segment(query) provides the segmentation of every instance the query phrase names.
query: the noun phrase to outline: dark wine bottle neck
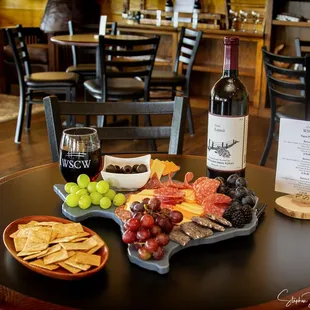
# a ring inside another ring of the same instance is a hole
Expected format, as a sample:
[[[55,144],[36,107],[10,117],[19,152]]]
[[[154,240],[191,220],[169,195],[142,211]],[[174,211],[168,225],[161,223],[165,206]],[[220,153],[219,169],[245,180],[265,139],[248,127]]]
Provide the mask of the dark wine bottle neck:
[[[226,77],[237,77],[238,75],[238,50],[239,46],[237,45],[225,45],[224,52],[224,57],[223,76]]]

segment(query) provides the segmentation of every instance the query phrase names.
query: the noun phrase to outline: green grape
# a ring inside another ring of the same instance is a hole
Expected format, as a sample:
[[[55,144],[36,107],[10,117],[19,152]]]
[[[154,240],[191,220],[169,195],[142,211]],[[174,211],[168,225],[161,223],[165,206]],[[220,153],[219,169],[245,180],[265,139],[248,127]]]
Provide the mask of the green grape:
[[[90,179],[88,175],[84,174],[80,174],[77,179],[77,183],[80,188],[87,188],[88,184],[90,183]]]
[[[109,183],[106,181],[101,180],[101,181],[98,182],[96,186],[96,189],[99,193],[104,194],[108,192],[109,188]]]
[[[81,189],[78,185],[73,185],[70,189],[70,193],[75,193]]]
[[[107,193],[104,194],[105,197],[108,197],[112,202],[114,198],[116,194],[116,192],[114,190],[110,189],[109,189]]]
[[[70,194],[70,190],[72,186],[77,185],[77,184],[73,182],[69,182],[67,183],[66,183],[64,188],[66,192],[66,193]]]
[[[74,193],[69,194],[66,198],[65,201],[65,203],[70,207],[77,207],[79,203],[79,199],[80,197]]]
[[[91,206],[92,200],[91,202],[91,198],[88,194],[84,194],[86,195],[81,196],[78,202],[79,207],[82,209],[87,209]]]
[[[85,189],[79,189],[76,193],[77,195],[81,197],[82,196],[88,194],[88,191]]]
[[[97,192],[92,192],[90,195],[91,200],[92,204],[97,205],[101,204],[100,203],[101,198],[103,197],[102,194],[101,194],[96,191]]]
[[[96,188],[97,182],[90,182],[87,187],[88,192],[91,193],[96,191]]]
[[[120,193],[119,193],[117,194],[116,194],[113,200],[113,204],[118,207],[119,206],[123,205],[126,201],[126,198],[124,194]]]
[[[110,199],[107,197],[103,197],[100,201],[100,206],[102,209],[106,209],[110,208],[112,204]]]

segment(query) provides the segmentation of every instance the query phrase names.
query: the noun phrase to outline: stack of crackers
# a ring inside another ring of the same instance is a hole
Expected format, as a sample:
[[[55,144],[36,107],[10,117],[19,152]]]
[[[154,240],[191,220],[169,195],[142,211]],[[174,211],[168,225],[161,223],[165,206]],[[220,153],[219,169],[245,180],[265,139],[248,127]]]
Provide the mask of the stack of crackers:
[[[98,267],[101,263],[101,255],[94,255],[105,243],[96,235],[90,236],[90,233],[84,231],[83,226],[79,223],[71,223],[65,224],[57,222],[42,222],[32,221],[26,224],[20,224],[17,231],[9,236],[14,239],[15,249],[18,257],[22,257],[24,261],[29,261],[29,264],[41,268],[51,270],[56,270],[61,267],[74,274],[87,270],[94,266]]]

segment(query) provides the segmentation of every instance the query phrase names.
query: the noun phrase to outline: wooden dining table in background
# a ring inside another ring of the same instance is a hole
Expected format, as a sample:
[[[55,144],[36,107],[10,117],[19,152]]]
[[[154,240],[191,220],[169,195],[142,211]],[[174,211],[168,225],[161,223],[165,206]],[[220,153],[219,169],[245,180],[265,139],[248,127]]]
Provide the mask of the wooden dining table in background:
[[[17,262],[0,242],[0,308],[5,303],[22,307],[28,303],[50,303],[67,307],[87,309],[227,309],[242,308],[274,301],[252,309],[286,309],[286,302],[277,300],[277,296],[282,292],[281,299],[286,300],[285,295],[292,294],[294,298],[300,297],[302,293],[309,293],[304,299],[310,298],[310,291],[310,274],[309,268],[310,254],[308,243],[310,232],[310,221],[298,220],[282,215],[275,210],[275,199],[282,194],[274,192],[275,174],[273,170],[249,164],[245,173],[250,188],[255,192],[260,202],[268,205],[264,214],[260,219],[256,231],[251,235],[231,239],[213,244],[187,248],[172,256],[170,260],[170,272],[164,276],[129,263],[127,255],[127,246],[122,241],[119,227],[114,221],[104,218],[90,218],[81,223],[98,233],[106,242],[110,250],[110,257],[104,269],[92,277],[77,281],[68,282],[45,277],[29,270]],[[62,202],[53,191],[53,184],[65,183],[57,164],[48,164],[17,173],[0,179],[0,231],[1,235],[9,223],[21,217],[32,215],[47,215],[63,217],[61,210]],[[173,161],[182,168],[174,177],[178,180],[183,180],[185,173],[189,171],[194,173],[195,178],[206,175],[206,157],[167,155],[156,155],[156,158]],[[298,309],[306,309],[308,305],[300,303]],[[58,306],[45,306],[46,309],[59,309]]]
[[[54,36],[50,38],[50,41],[57,45],[66,46],[89,47],[97,47],[96,52],[96,59],[99,59],[99,36],[96,34],[76,34],[72,35],[64,35]],[[135,35],[125,35],[120,34],[118,35],[107,35],[104,37],[108,38],[112,38],[118,40],[139,40],[148,39],[148,37],[141,36]],[[99,63],[100,62],[96,61],[96,68],[97,74],[99,71]]]

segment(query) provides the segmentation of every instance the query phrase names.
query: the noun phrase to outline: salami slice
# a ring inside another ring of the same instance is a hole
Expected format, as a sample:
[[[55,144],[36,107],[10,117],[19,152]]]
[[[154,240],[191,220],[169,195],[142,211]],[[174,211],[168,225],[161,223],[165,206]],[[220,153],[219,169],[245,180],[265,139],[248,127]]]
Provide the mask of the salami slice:
[[[216,193],[217,189],[220,184],[220,182],[214,179],[210,179],[206,177],[202,177],[202,178],[197,179],[194,184],[194,189],[195,193],[196,201],[201,204],[205,198],[215,193]]]
[[[230,197],[223,194],[221,194],[215,193],[208,196],[203,200],[202,205],[204,208],[205,213],[209,213],[214,215],[217,216],[222,216],[225,210],[228,206],[231,201]]]
[[[194,176],[195,175],[191,172],[187,172],[185,175],[184,180],[184,186],[185,184],[186,188],[188,188],[192,189],[193,187],[193,185],[188,183],[191,182],[193,180]]]
[[[116,216],[120,218],[123,223],[127,220],[131,218],[131,216],[130,211],[124,210],[124,208],[122,205],[121,207],[117,207],[115,210],[115,212]]]
[[[176,198],[180,198],[184,197],[185,194],[178,189],[173,187],[162,186],[161,188],[155,189],[154,193],[155,197],[161,198],[166,197]]]
[[[156,189],[162,187],[163,185],[158,178],[157,174],[155,172],[152,177],[149,180],[142,188],[143,189]]]

